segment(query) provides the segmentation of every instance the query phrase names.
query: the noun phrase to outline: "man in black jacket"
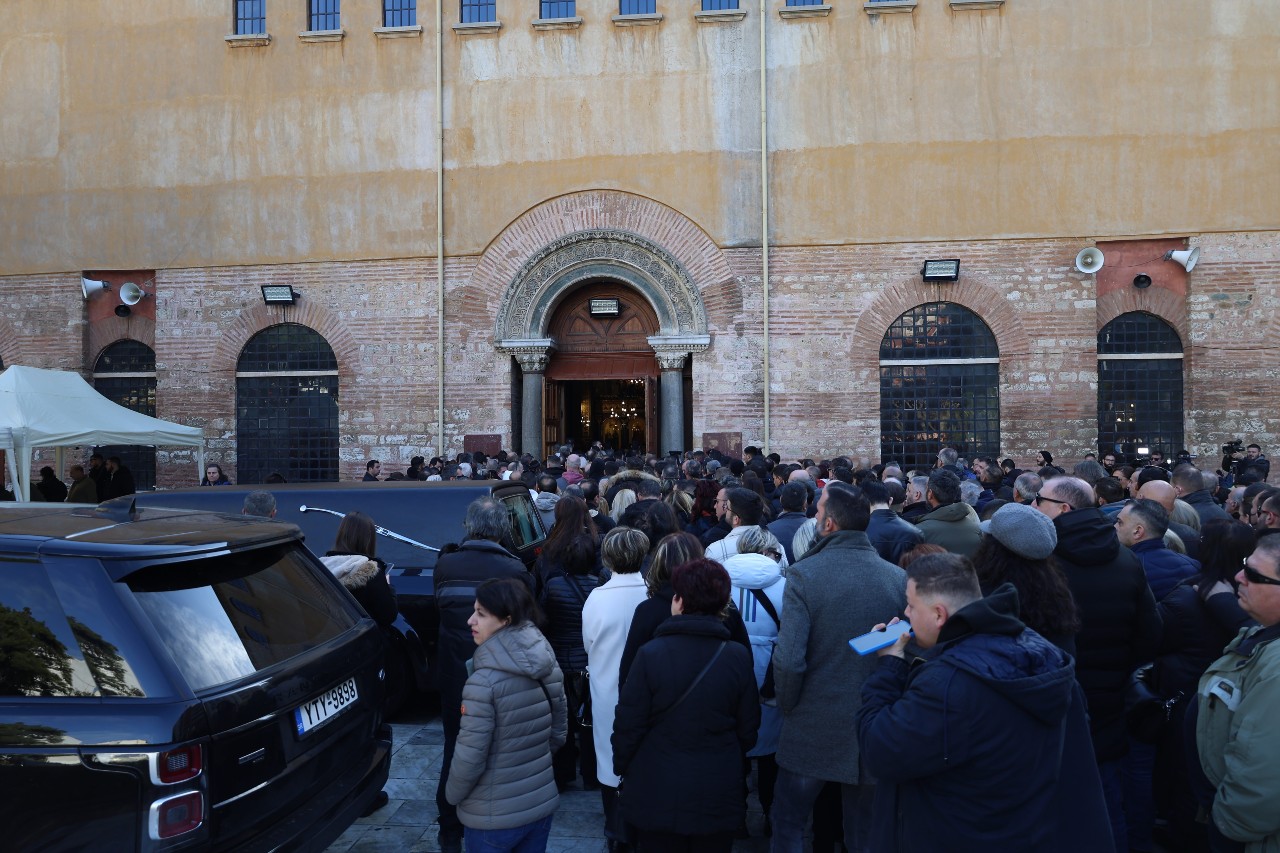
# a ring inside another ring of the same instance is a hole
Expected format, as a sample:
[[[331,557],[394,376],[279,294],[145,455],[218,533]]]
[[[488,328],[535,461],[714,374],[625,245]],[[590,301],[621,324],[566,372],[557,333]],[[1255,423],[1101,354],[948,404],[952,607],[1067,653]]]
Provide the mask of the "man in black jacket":
[[[528,584],[532,595],[534,588],[531,576],[522,562],[499,543],[511,533],[508,510],[498,501],[490,497],[481,497],[470,503],[464,524],[468,536],[461,545],[446,545],[439,557],[434,572],[434,594],[439,614],[438,645],[438,677],[444,738],[444,749],[437,795],[439,814],[439,840],[442,851],[460,851],[463,831],[455,809],[445,797],[449,769],[461,724],[461,705],[462,689],[468,677],[466,664],[475,652],[476,645],[467,621],[474,611],[475,591],[484,581],[495,578],[518,577]]]
[[[795,562],[795,557],[792,548],[792,542],[796,532],[807,519],[808,489],[800,482],[789,482],[779,490],[778,501],[782,511],[768,526],[768,530],[780,541],[786,553],[788,564]]]
[[[1120,544],[1113,521],[1094,505],[1093,491],[1086,482],[1075,477],[1055,477],[1045,482],[1033,504],[1053,521],[1059,538],[1054,554],[1064,574],[1078,609],[1081,627],[1076,639],[1077,654],[1076,676],[1085,693],[1090,715],[1090,729],[1117,850],[1130,850],[1123,807],[1122,762],[1129,749],[1124,718],[1124,695],[1131,671],[1153,659],[1161,636],[1161,621],[1141,563],[1133,553]]]
[[[1214,501],[1211,489],[1207,487],[1204,474],[1192,465],[1182,465],[1176,469],[1171,478],[1171,482],[1178,497],[1192,506],[1200,517],[1202,530],[1207,522],[1215,519],[1230,520],[1228,513]],[[1216,475],[1210,474],[1214,481],[1214,488],[1216,488]]]
[[[904,520],[892,509],[889,490],[883,483],[869,478],[860,487],[870,502],[871,514],[866,532],[869,540],[881,558],[897,566],[900,556],[923,541],[923,535],[918,527]]]

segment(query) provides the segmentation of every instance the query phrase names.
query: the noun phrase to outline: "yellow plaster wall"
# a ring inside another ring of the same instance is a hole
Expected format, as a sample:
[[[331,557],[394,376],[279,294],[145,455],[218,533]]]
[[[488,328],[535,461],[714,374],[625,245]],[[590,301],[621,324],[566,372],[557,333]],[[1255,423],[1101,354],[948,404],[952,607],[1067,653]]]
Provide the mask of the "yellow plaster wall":
[[[1009,0],[997,11],[953,11],[944,0],[922,0],[911,15],[866,15],[860,2],[834,0],[826,18],[783,20],[768,0],[772,242],[794,245],[1021,237],[1151,235],[1280,228],[1280,4],[1265,0]],[[378,0],[345,0],[342,43],[302,44],[303,1],[268,0],[269,47],[228,49],[231,0],[8,0],[0,44],[0,274],[111,268],[166,268],[432,255],[435,251],[434,6],[419,2],[423,38],[377,40]],[[458,3],[445,0],[446,252],[477,255],[513,218],[548,198],[588,188],[612,188],[648,196],[684,213],[724,246],[759,245],[758,3],[742,0],[748,16],[740,23],[698,24],[695,0],[658,0],[664,19],[657,27],[615,27],[616,0],[579,0],[579,30],[534,30],[535,0],[498,0],[499,34],[460,36],[454,32]]]

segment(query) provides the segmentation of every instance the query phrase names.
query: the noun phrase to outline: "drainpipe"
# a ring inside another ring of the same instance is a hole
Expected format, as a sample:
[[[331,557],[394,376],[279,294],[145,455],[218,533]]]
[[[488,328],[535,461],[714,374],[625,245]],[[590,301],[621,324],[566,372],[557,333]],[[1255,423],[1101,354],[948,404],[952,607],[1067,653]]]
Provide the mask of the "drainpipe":
[[[770,303],[769,254],[769,174],[767,132],[768,126],[767,101],[766,10],[767,0],[760,0],[759,42],[760,56],[760,80],[759,85],[760,107],[761,173],[762,268],[763,290],[763,378],[764,384],[763,407],[763,441],[764,453],[770,453]]]
[[[438,445],[436,456],[445,457],[445,330],[444,227],[444,194],[443,190],[444,170],[443,67],[442,0],[437,0],[435,5],[436,21],[435,116],[435,124],[437,148],[436,163],[437,182],[436,191],[436,232],[437,318],[437,413]]]

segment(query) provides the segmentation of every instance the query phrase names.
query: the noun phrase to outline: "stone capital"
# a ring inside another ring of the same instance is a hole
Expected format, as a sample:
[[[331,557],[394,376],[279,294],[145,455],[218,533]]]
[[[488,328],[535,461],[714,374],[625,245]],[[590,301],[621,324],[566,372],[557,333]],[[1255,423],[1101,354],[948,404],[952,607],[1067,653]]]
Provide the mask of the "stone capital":
[[[664,371],[683,369],[686,358],[693,353],[702,352],[708,349],[710,344],[710,337],[703,335],[681,335],[677,336],[653,336],[646,339],[654,350],[660,369]]]
[[[497,345],[498,350],[514,356],[525,373],[543,373],[547,368],[551,354],[556,349],[554,340],[549,339],[510,339],[499,341]]]
[[[684,351],[678,351],[670,352],[660,351],[655,353],[660,370],[665,371],[675,371],[682,370],[689,353]]]

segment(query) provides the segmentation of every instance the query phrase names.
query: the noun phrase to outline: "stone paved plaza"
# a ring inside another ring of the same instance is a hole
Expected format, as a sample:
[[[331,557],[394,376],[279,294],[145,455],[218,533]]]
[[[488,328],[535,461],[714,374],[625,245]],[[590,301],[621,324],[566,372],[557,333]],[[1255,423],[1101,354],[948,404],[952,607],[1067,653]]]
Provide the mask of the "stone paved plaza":
[[[390,798],[387,805],[369,817],[358,820],[329,849],[330,853],[416,853],[440,850],[437,841],[435,791],[439,776],[443,747],[443,733],[439,715],[402,714],[401,721],[393,723],[394,743],[390,776],[386,789]],[[579,780],[571,790],[563,793],[553,822],[548,850],[554,853],[603,853],[607,849],[602,830],[602,810],[598,791],[581,791]],[[759,837],[762,819],[758,802],[752,793],[748,821],[753,837],[736,843],[735,850],[744,853],[762,853],[768,849],[767,840]]]

